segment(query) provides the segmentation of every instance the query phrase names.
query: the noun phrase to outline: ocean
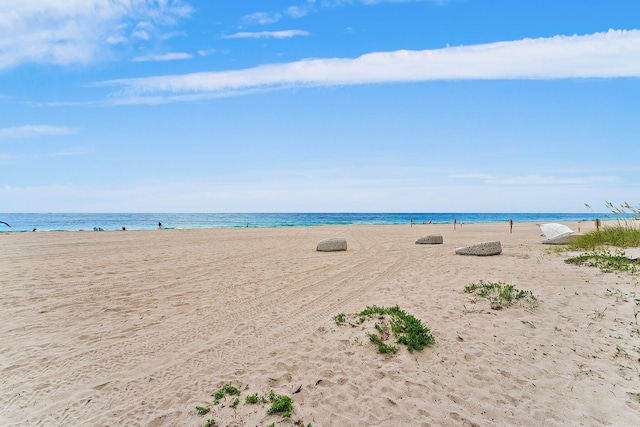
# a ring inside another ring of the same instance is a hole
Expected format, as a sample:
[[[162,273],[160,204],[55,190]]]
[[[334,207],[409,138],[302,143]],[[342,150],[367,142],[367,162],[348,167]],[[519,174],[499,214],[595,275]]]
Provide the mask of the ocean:
[[[417,224],[428,223],[451,223],[455,220],[459,223],[507,222],[511,219],[515,222],[564,222],[591,221],[597,217],[604,218],[605,214],[587,213],[43,213],[0,213],[0,220],[9,223],[11,227],[0,224],[0,232],[53,231],[72,231],[100,229],[105,230],[140,230],[157,229],[160,222],[163,228],[172,229],[234,228],[247,227],[282,227],[323,226],[357,224],[408,224],[412,221]]]

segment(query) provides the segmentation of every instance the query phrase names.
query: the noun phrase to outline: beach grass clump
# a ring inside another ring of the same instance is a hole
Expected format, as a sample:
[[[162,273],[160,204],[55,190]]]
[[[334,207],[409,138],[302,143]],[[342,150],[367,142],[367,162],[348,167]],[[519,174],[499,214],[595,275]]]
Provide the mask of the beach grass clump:
[[[277,414],[284,418],[291,418],[294,410],[293,405],[293,400],[290,396],[276,394],[272,388],[268,394],[251,393],[249,385],[245,385],[242,390],[232,385],[232,383],[225,383],[218,391],[213,394],[215,406],[220,404],[220,400],[229,397],[233,398],[232,403],[228,405],[222,405],[216,409],[216,413],[221,419],[220,423],[224,425],[227,419],[233,418],[234,419],[242,418],[243,411],[255,411],[255,409],[243,409],[241,402],[243,397],[246,405],[261,404],[268,415]],[[196,406],[197,413],[202,416],[211,412],[211,408],[207,407]],[[210,419],[205,426],[212,426],[217,425],[216,419]],[[301,418],[294,422],[294,425],[305,426]],[[302,386],[300,386],[293,394],[298,393]],[[245,391],[247,396],[242,396]],[[311,427],[311,422],[306,426]]]
[[[425,327],[420,320],[396,306],[390,307],[379,307],[374,305],[367,307],[359,313],[349,316],[355,320],[349,323],[352,327],[356,324],[361,325],[369,319],[376,318],[378,321],[374,324],[375,332],[371,332],[367,333],[369,340],[373,343],[378,346],[378,352],[386,354],[395,354],[400,349],[396,346],[387,342],[393,334],[397,344],[403,344],[407,346],[408,351],[412,352],[416,350],[422,351],[426,346],[434,344],[435,340],[431,333],[429,328]]]
[[[634,260],[627,257],[623,249],[616,249],[612,254],[609,248],[597,249],[565,260],[566,264],[582,265],[599,268],[603,273],[623,272],[627,272],[631,274],[637,274],[640,268],[640,260]]]
[[[593,250],[605,246],[615,246],[620,248],[635,247],[640,246],[640,209],[632,206],[626,202],[617,207],[610,202],[604,203],[611,213],[611,215],[605,215],[606,218],[614,221],[612,225],[606,225],[601,228],[574,237],[570,244],[570,248],[577,249]],[[584,204],[590,209],[590,205]]]
[[[245,403],[248,404],[257,404],[259,401],[259,396],[257,392],[256,393],[249,395],[248,394],[245,398]]]
[[[606,246],[613,246],[621,248],[636,247],[640,246],[640,229],[633,229],[625,228],[619,225],[604,226],[599,230],[594,230],[582,235],[576,235],[568,246],[572,249],[577,249],[592,250]]]
[[[277,395],[272,389],[270,392],[269,399],[272,403],[271,407],[267,411],[268,414],[272,414],[279,413],[285,418],[291,418],[293,410],[293,400],[289,396],[283,395]]]
[[[211,409],[208,407],[196,406],[195,408],[199,416],[200,415],[204,415],[210,412]]]
[[[513,284],[508,284],[501,282],[485,282],[481,280],[477,283],[471,283],[464,288],[464,293],[473,293],[477,299],[483,298],[488,300],[492,309],[497,310],[507,307],[520,299],[527,299],[535,303],[536,299],[531,291],[517,289]]]
[[[396,354],[399,348],[397,346],[391,345],[386,344],[379,335],[372,333],[366,333],[372,343],[377,344],[379,353],[388,354]]]
[[[226,395],[234,396],[238,396],[242,393],[240,390],[229,383],[227,383],[219,390],[214,393],[214,404],[218,404],[221,399],[226,399]]]
[[[215,419],[208,419],[204,426],[205,427],[212,427],[216,426],[217,423]]]
[[[340,326],[345,323],[346,319],[346,317],[344,313],[339,313],[333,317],[333,319],[336,323],[339,327]]]

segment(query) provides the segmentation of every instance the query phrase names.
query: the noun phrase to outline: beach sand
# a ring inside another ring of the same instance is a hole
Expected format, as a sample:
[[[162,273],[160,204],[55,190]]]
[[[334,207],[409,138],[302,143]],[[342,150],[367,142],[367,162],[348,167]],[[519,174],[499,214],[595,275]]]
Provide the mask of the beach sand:
[[[515,224],[511,235],[508,224],[487,224],[405,225],[87,232],[2,233],[0,239],[0,426],[203,426],[208,419],[215,419],[218,426],[295,426],[424,426],[461,425],[583,426],[640,424],[640,335],[634,313],[640,310],[638,275],[603,273],[598,269],[564,264],[569,254],[543,244],[537,224]],[[396,355],[379,354],[360,327],[338,326],[332,318],[339,313],[357,313],[369,305],[398,306],[432,329],[435,345],[409,353],[404,345]],[[534,294],[538,304],[518,304],[497,311],[463,291],[467,284],[480,281],[511,283]],[[245,395],[268,395],[270,390],[293,398],[294,411],[290,421],[267,413],[270,404],[245,404]],[[499,239],[504,250],[498,257],[455,256],[456,247]],[[233,396],[212,406],[213,396],[226,382],[243,389],[238,406],[232,409]],[[314,250],[321,239],[333,237],[347,238],[348,251],[325,253]],[[415,245],[415,239],[434,232],[444,235],[442,245]],[[209,414],[198,416],[195,406],[212,407]],[[582,223],[582,232],[593,228],[591,223]]]

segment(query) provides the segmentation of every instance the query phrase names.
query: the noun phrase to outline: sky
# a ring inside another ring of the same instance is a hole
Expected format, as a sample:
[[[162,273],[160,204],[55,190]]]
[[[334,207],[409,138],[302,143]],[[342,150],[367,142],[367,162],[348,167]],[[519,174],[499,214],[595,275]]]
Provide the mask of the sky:
[[[636,0],[11,0],[0,0],[0,212],[588,212],[585,202],[602,213],[606,202],[640,204],[640,2]]]

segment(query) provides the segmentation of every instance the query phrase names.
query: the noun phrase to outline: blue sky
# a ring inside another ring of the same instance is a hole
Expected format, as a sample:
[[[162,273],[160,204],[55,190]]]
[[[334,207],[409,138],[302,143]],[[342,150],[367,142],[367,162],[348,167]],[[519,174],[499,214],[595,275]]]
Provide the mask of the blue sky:
[[[0,4],[0,212],[583,212],[587,203],[602,212],[605,201],[640,203],[640,2],[634,0],[431,0],[210,0],[3,0]]]

